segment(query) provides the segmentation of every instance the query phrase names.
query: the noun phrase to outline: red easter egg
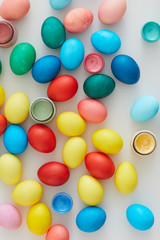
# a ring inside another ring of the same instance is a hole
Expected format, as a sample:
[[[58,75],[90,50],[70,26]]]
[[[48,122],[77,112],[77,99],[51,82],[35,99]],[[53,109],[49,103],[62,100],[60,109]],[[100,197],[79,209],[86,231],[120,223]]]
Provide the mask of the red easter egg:
[[[0,136],[4,133],[7,127],[7,121],[4,115],[2,114],[0,114]]]
[[[54,186],[58,186],[62,185],[68,181],[70,174],[69,170],[68,170],[67,166],[62,163],[58,162],[48,162],[40,167],[37,173],[38,176],[40,180],[41,181],[47,185]]]
[[[55,149],[56,145],[56,138],[52,130],[48,127],[42,124],[35,124],[29,129],[28,134],[28,140],[31,146],[36,150],[40,152],[47,153],[51,152]]]
[[[45,240],[69,240],[69,233],[66,227],[60,224],[55,224],[57,225],[52,226],[49,230],[46,235],[46,239]]]
[[[91,175],[98,179],[104,180],[109,178],[112,177],[115,171],[115,166],[111,158],[108,156],[100,152],[90,152],[92,153],[88,153],[85,158],[85,164],[87,169]]]
[[[78,89],[78,84],[77,80],[73,77],[69,75],[63,75],[54,79],[50,84],[47,91],[48,96],[51,100],[59,102],[63,102],[68,100],[72,98],[76,93]]]

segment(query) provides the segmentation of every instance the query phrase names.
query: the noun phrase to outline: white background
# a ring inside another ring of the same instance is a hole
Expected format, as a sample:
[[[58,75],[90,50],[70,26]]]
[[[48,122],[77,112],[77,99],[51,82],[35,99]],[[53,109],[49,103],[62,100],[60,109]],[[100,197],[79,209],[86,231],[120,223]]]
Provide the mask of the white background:
[[[160,42],[152,43],[145,42],[141,37],[141,29],[144,23],[152,20],[159,22],[160,12],[160,4],[159,0],[128,0],[126,13],[123,19],[117,24],[110,26],[106,26],[100,23],[98,19],[98,8],[102,0],[75,0],[64,10],[56,11],[51,8],[48,0],[31,0],[31,8],[27,16],[20,20],[13,23],[16,27],[18,32],[18,39],[17,44],[24,41],[31,43],[35,47],[37,55],[37,59],[48,54],[59,55],[59,50],[53,50],[48,48],[43,42],[41,38],[41,26],[44,20],[50,16],[57,16],[62,22],[66,13],[73,8],[80,7],[85,7],[90,9],[94,15],[94,21],[87,31],[76,35],[67,33],[67,38],[74,37],[80,38],[85,47],[85,55],[94,51],[90,41],[91,34],[96,31],[102,29],[109,29],[114,31],[121,37],[122,45],[118,53],[109,56],[103,55],[105,62],[105,66],[102,73],[110,75],[115,79],[112,74],[110,69],[112,58],[118,54],[127,54],[134,58],[139,65],[141,72],[141,76],[139,82],[133,86],[126,85],[116,80],[116,87],[113,93],[109,96],[101,100],[106,106],[108,110],[108,117],[102,124],[95,124],[87,123],[87,129],[83,136],[88,145],[88,152],[95,151],[94,147],[91,140],[92,133],[97,129],[104,128],[110,128],[118,132],[122,137],[124,142],[124,146],[121,152],[111,157],[114,161],[116,168],[122,161],[130,161],[137,169],[139,180],[137,187],[133,193],[126,195],[119,193],[114,184],[114,178],[102,182],[104,189],[104,198],[100,205],[107,213],[107,219],[105,225],[97,232],[88,234],[80,231],[77,227],[75,221],[77,213],[86,206],[79,198],[77,191],[77,183],[80,176],[87,173],[84,163],[77,168],[70,171],[71,175],[69,180],[65,185],[58,187],[50,187],[43,184],[44,189],[44,193],[41,201],[48,205],[51,211],[53,219],[51,224],[64,224],[69,230],[71,240],[94,240],[98,239],[119,240],[157,240],[160,236],[160,173],[159,145],[160,137],[160,113],[153,119],[145,123],[136,123],[131,120],[129,115],[131,107],[135,100],[144,95],[151,95],[156,97],[160,101]],[[17,76],[12,73],[9,66],[9,57],[13,47],[6,49],[0,49],[0,57],[3,66],[3,70],[0,79],[0,83],[4,88],[6,92],[6,99],[15,92],[20,91],[24,91],[28,96],[31,101],[40,96],[47,96],[46,91],[49,84],[40,85],[33,80],[30,72],[22,76]],[[45,163],[51,161],[58,161],[62,162],[62,149],[65,142],[68,138],[59,133],[56,127],[56,117],[48,126],[52,128],[56,135],[57,139],[57,146],[54,152],[47,154],[43,154],[36,151],[29,145],[25,153],[20,155],[19,157],[23,165],[23,175],[21,180],[33,179],[38,180],[37,173],[38,168]],[[130,226],[126,218],[126,210],[129,204],[139,203],[148,206],[154,214],[155,218],[155,225],[148,231],[144,232],[138,231]],[[133,134],[142,129],[146,129],[151,131],[156,135],[158,144],[155,152],[148,157],[143,158],[138,156],[133,153],[130,147],[130,140]],[[73,111],[77,112],[77,103],[86,97],[83,91],[83,82],[90,74],[85,71],[82,64],[78,69],[72,72],[66,71],[62,66],[60,74],[71,74],[78,80],[79,86],[79,90],[74,98],[64,103],[56,103],[57,109],[57,115],[64,111]],[[23,221],[22,226],[16,230],[7,230],[0,227],[0,240],[40,240],[45,239],[45,236],[34,236],[28,229],[26,223],[26,218],[29,207],[23,207],[17,206],[22,215]],[[52,209],[51,204],[52,197],[60,191],[64,191],[70,194],[73,199],[73,208],[67,215],[61,215],[57,213]],[[7,202],[12,203],[11,196],[14,186],[10,186],[0,181],[0,203]],[[29,117],[22,125],[26,131],[35,123]],[[3,138],[1,135],[0,140],[0,153],[5,154],[6,150],[3,145]],[[3,114],[3,106],[0,110]]]

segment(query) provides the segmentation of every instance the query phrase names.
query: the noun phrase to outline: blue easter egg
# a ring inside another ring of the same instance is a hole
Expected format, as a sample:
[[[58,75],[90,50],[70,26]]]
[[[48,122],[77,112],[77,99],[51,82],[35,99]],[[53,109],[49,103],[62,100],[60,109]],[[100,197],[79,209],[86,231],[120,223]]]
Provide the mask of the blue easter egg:
[[[64,8],[68,6],[72,1],[73,0],[49,0],[51,7],[55,10],[59,10]]]
[[[121,41],[119,37],[116,33],[109,30],[99,30],[92,34],[91,38],[91,42],[93,46],[96,50],[105,54],[112,54],[116,52],[120,49],[121,45]]]
[[[36,81],[43,84],[43,83],[47,83],[51,81],[56,77],[59,72],[61,67],[61,63],[58,57],[51,55],[47,55],[37,60],[33,66],[32,71],[32,76],[34,79]]]
[[[88,232],[93,232],[99,230],[104,224],[106,220],[106,215],[105,211],[101,208],[94,206],[90,207],[87,207],[81,210],[78,214],[76,219],[76,223],[78,227],[81,231]]]
[[[149,229],[153,226],[154,222],[154,216],[151,210],[145,206],[140,204],[134,204],[132,205],[131,205],[127,208],[126,215],[129,222],[132,226],[138,230],[145,231]]]
[[[28,143],[27,135],[25,131],[21,126],[17,125],[10,125],[6,130],[4,134],[4,135],[3,139],[4,145],[9,153],[11,153],[15,155],[18,155],[22,153],[26,150]]]
[[[134,84],[139,80],[140,76],[140,71],[139,67],[135,61],[134,59],[127,55],[118,55],[112,60],[111,67],[113,73],[116,78],[120,81],[126,84]]]
[[[159,103],[157,99],[155,97],[151,96],[144,96],[140,98],[133,104],[133,105],[130,112],[130,115],[133,120],[137,122],[143,122],[147,121],[151,119],[158,113],[159,107]]]
[[[82,43],[79,39],[75,38],[71,38],[66,41],[65,42],[62,46],[60,52],[60,57],[62,64],[64,68],[71,71],[74,70],[79,67],[83,60],[84,56],[84,47]]]

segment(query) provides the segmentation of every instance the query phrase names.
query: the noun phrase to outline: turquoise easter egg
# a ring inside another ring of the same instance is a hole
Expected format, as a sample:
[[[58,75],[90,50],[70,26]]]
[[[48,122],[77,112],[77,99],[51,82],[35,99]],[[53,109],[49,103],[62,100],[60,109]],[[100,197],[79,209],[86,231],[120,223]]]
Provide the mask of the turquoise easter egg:
[[[107,75],[103,74],[98,74],[88,77],[85,81],[83,87],[83,89],[87,96],[91,98],[98,99],[106,97],[112,93],[115,87],[115,82],[112,78]]]
[[[121,41],[119,37],[115,32],[108,30],[99,30],[92,34],[91,38],[91,42],[93,46],[96,50],[105,54],[112,54],[116,52],[120,49],[121,45]]]
[[[84,47],[82,43],[79,39],[75,38],[70,38],[65,42],[61,48],[60,53],[60,59],[64,68],[71,71],[74,70],[79,67],[83,60],[84,56]]]
[[[149,229],[153,226],[154,222],[154,216],[151,210],[145,206],[140,204],[133,204],[128,207],[126,213],[127,219],[132,226],[138,230],[145,231]]]
[[[12,51],[12,52],[10,56],[10,65],[12,72],[16,74],[17,75],[22,75],[28,72],[32,67],[35,61],[36,55],[36,53],[34,47],[30,44],[26,42],[25,42],[18,44]]]
[[[157,99],[155,97],[151,96],[144,96],[140,98],[133,104],[133,105],[130,112],[130,115],[133,120],[137,122],[143,122],[147,121],[151,119],[158,113],[159,107],[159,103]]]
[[[64,27],[62,23],[58,18],[54,17],[48,17],[43,23],[42,25],[41,32],[42,39],[45,44],[50,48],[54,49],[58,48],[64,43],[66,36],[65,28]]]
[[[81,210],[78,214],[76,218],[76,223],[78,227],[81,231],[88,232],[94,232],[100,229],[104,224],[106,220],[106,214],[104,210],[102,208],[93,206],[91,207],[87,207]]]
[[[72,1],[73,0],[49,0],[51,7],[55,10],[59,10],[64,8],[68,6]]]

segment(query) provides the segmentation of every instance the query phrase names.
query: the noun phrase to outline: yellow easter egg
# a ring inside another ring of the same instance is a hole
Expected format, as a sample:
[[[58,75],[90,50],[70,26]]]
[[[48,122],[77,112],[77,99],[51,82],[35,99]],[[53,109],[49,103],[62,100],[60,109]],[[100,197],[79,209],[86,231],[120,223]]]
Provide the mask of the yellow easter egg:
[[[2,86],[0,84],[0,108],[3,104],[5,99],[5,92]]]
[[[49,229],[51,225],[52,217],[49,208],[43,203],[38,203],[33,206],[32,206],[28,212],[27,219],[27,225],[29,229],[33,234],[38,235],[42,235],[46,233]]]
[[[92,136],[92,140],[95,147],[100,151],[106,154],[115,154],[121,151],[121,150],[123,146],[123,142],[121,137],[118,133],[111,129],[107,129],[103,128],[105,129],[100,129],[94,132]]]
[[[57,118],[56,122],[58,130],[62,133],[67,136],[77,136],[83,134],[86,129],[86,124],[82,117],[78,114],[74,112],[62,112]]]
[[[104,193],[103,187],[101,183],[98,180],[91,176],[87,175],[84,175],[79,179],[78,184],[78,192],[79,196],[84,203],[88,205],[94,206],[99,204],[102,201]]]
[[[17,124],[21,123],[26,120],[27,117],[29,112],[30,103],[28,98],[26,94],[22,92],[17,92],[15,93],[9,97],[5,105],[4,111],[6,118],[10,123]]]
[[[43,193],[43,189],[40,183],[34,180],[27,180],[19,183],[14,189],[12,193],[12,200],[17,204],[23,206],[30,206],[38,202],[41,198]]]
[[[66,142],[63,148],[62,154],[63,160],[65,164],[66,165],[70,168],[75,168],[79,166],[82,162],[84,159],[87,152],[87,145],[84,139],[80,137],[72,137]]]
[[[115,174],[115,185],[116,187],[119,191],[120,192],[124,194],[128,194],[132,192],[133,192],[136,187],[138,182],[138,178],[136,170],[134,166],[129,162],[125,161],[126,162],[122,162],[118,167]]]
[[[22,174],[22,166],[21,162],[16,156],[9,153],[5,154],[3,154],[0,158],[0,178],[3,179],[1,180],[7,184],[12,185],[13,185],[19,182],[20,179]]]

